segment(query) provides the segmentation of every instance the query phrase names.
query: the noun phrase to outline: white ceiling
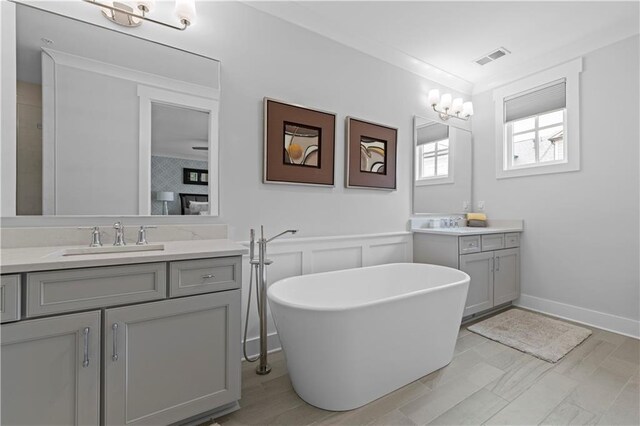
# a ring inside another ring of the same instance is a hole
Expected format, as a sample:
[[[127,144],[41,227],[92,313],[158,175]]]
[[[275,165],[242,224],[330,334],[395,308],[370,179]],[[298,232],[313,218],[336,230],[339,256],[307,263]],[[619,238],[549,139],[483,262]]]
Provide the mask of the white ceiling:
[[[208,151],[202,150],[194,150],[193,146],[208,147],[209,113],[200,111],[168,105],[152,103],[152,155],[203,161],[208,161]]]
[[[287,1],[283,2],[248,2],[254,7],[445,85],[466,93],[483,91],[517,78],[562,62],[630,36],[639,32],[639,1],[620,2],[605,1],[595,2],[575,1],[571,2],[543,1],[530,2],[514,1],[508,2],[358,1]],[[483,67],[472,61],[499,47],[506,47],[513,53]]]

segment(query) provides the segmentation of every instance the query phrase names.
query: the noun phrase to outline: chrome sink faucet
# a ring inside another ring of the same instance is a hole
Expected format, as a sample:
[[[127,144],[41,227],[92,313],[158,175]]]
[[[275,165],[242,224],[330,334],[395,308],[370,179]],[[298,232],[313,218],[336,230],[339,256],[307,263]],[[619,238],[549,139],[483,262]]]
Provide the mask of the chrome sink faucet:
[[[115,230],[115,240],[113,245],[116,246],[122,246],[126,245],[124,234],[124,225],[119,221],[112,226]]]
[[[153,229],[157,227],[155,226],[145,225],[141,225],[138,232],[138,238],[136,244],[137,245],[147,245],[148,243],[146,235],[146,230],[149,229]]]
[[[90,229],[91,231],[91,241],[89,247],[100,247],[102,246],[101,237],[101,232],[98,226],[95,226],[91,227],[78,227],[78,229]]]

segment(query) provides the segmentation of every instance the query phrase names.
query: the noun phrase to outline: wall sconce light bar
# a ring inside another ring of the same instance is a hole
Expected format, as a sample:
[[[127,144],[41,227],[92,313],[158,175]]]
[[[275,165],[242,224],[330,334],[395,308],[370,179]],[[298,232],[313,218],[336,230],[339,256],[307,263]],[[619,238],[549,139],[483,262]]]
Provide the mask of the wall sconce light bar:
[[[146,21],[150,22],[181,31],[185,30],[192,24],[195,19],[195,7],[192,1],[177,0],[176,4],[176,13],[182,26],[175,25],[148,17],[147,14],[151,9],[154,2],[147,0],[138,2],[137,11],[131,7],[123,3],[115,2],[112,5],[95,0],[83,0],[83,1],[101,8],[104,16],[111,21],[117,24],[129,27],[133,27],[141,25],[142,21]]]
[[[441,120],[446,121],[451,117],[466,121],[474,114],[472,101],[464,102],[462,98],[458,98],[452,99],[452,94],[443,94],[441,97],[438,89],[431,89],[428,94],[428,101],[433,110],[438,113]]]

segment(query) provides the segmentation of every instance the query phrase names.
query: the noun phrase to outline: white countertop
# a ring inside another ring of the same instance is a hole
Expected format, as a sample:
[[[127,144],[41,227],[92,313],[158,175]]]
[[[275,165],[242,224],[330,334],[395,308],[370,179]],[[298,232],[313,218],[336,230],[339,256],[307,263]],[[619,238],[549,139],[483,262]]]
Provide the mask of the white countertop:
[[[77,248],[77,246],[34,247],[2,249],[0,253],[0,271],[3,274],[75,268],[119,265],[192,259],[240,255],[248,253],[247,248],[233,241],[226,239],[213,239],[207,240],[170,241],[163,242],[165,249],[160,251],[132,252],[63,256],[63,251],[68,248]]]
[[[501,233],[520,232],[524,231],[522,227],[487,227],[483,228],[479,227],[458,227],[456,228],[417,228],[410,230],[415,233],[434,234],[458,236],[465,236],[489,234]]]

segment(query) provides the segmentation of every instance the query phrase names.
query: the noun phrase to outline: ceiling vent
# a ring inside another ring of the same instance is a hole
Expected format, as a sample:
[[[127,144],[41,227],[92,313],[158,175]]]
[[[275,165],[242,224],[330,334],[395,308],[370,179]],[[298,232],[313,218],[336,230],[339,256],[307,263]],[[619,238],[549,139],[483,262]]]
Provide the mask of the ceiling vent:
[[[481,66],[485,65],[511,53],[510,51],[503,47],[501,47],[473,61]]]

